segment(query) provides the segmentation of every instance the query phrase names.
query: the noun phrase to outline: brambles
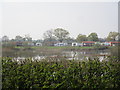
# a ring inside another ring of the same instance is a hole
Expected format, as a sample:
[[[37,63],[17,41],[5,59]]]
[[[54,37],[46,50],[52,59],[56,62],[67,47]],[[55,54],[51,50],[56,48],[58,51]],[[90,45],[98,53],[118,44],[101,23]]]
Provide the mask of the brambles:
[[[29,58],[30,59],[26,59],[26,61],[21,63],[17,63],[17,61],[12,61],[12,58],[11,58],[6,57],[2,58],[2,82],[3,80],[2,87],[5,88],[118,88],[120,85],[120,62],[118,61],[117,63],[112,61],[104,61],[104,59],[101,63],[98,59],[90,60],[92,59],[81,61],[76,60],[72,61],[67,60],[55,61],[51,61],[45,60],[37,61],[33,61]]]

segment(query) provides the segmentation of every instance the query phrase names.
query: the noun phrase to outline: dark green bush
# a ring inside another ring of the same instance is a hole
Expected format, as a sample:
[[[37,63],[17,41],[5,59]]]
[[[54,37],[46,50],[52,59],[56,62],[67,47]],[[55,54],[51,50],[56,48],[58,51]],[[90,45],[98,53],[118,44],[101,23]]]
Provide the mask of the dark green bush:
[[[98,59],[82,61],[71,61],[67,60],[59,61],[49,61],[45,60],[37,61],[33,61],[30,59],[26,59],[26,61],[21,63],[15,62],[17,61],[12,61],[12,58],[2,58],[2,87],[5,88],[10,88],[14,89],[19,88],[119,88],[120,86],[120,62],[114,62],[113,60],[109,61],[104,61],[100,62]]]

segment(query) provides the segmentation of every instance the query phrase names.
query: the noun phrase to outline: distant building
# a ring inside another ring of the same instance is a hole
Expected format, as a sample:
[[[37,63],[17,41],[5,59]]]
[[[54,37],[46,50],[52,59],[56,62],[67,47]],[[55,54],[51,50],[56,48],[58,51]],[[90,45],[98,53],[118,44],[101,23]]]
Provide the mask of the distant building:
[[[120,44],[120,42],[115,41],[113,42],[109,42],[110,46],[119,46]]]
[[[33,42],[29,42],[28,45],[29,46],[34,46],[34,43]]]
[[[16,42],[16,46],[23,46],[23,42]]]
[[[83,46],[83,44],[81,43],[74,42],[73,41],[72,46]]]
[[[65,43],[58,43],[54,44],[54,46],[67,46],[69,44]]]
[[[102,43],[101,44],[101,45],[106,46],[110,46],[110,43],[108,42],[104,42]]]
[[[83,46],[92,46],[96,43],[93,41],[84,41],[82,42]]]
[[[100,44],[102,45],[107,46],[119,46],[120,44],[120,42],[114,41],[110,42],[106,42]]]
[[[95,44],[97,44],[101,45],[101,43],[99,42],[95,42]]]
[[[42,46],[42,43],[38,42],[34,45],[38,46]]]

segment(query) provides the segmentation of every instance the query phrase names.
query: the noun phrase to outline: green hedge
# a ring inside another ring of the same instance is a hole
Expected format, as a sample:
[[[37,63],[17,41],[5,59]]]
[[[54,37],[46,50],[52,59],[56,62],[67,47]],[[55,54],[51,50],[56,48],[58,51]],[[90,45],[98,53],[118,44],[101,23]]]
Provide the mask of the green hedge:
[[[100,62],[97,58],[93,60],[77,61],[79,60],[73,61],[66,60],[56,61],[50,61],[46,60],[38,61],[32,61],[31,59],[27,59],[23,62],[19,63],[15,61],[12,61],[12,58],[10,58],[6,57],[2,58],[2,87],[5,88],[10,88],[14,89],[19,88],[119,88],[120,86],[120,64],[119,60],[115,60],[119,58],[117,58],[111,57],[113,58],[108,61],[104,61]]]

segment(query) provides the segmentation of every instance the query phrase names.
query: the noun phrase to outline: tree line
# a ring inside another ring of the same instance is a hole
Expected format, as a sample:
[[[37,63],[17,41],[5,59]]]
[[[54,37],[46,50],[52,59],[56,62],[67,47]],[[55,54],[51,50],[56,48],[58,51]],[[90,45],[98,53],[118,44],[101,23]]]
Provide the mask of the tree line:
[[[44,38],[43,41],[50,41],[48,42],[52,41],[56,41],[54,40],[61,42],[65,41],[63,40],[70,41],[74,41],[78,42],[87,41],[101,41],[99,42],[108,41],[120,41],[120,37],[119,39],[120,36],[120,33],[118,32],[109,32],[109,33],[106,38],[98,38],[98,36],[96,32],[93,32],[91,33],[87,36],[88,35],[78,34],[79,35],[75,38],[71,38],[69,35],[71,34],[68,32],[69,31],[62,28],[57,28],[55,29],[47,30],[47,31],[43,33],[43,38]],[[23,37],[19,35],[18,35],[13,39],[11,39],[11,41],[33,41],[32,37],[30,35],[26,35]],[[9,41],[9,39],[10,41],[9,37],[5,35],[5,36],[2,37],[2,41]],[[39,40],[37,41],[41,40],[43,39],[37,39]]]

